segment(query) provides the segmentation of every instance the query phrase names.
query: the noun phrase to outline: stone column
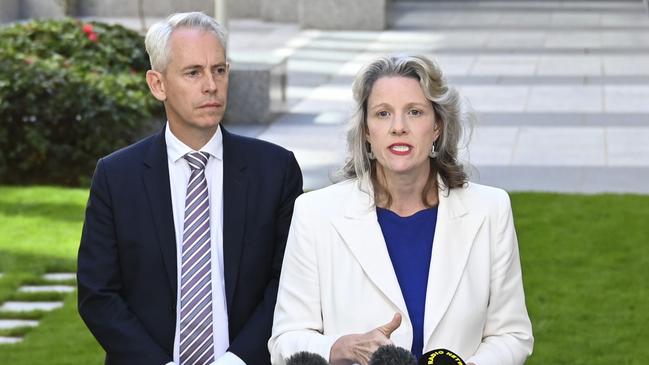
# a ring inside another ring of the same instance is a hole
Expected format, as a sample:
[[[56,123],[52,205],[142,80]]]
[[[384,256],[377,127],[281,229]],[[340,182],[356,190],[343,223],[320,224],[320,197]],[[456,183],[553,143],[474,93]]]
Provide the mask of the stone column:
[[[18,0],[0,0],[0,23],[11,22],[16,20],[20,18],[20,10]]]
[[[228,19],[245,18],[261,18],[261,0],[227,0]]]
[[[309,28],[335,30],[384,30],[386,27],[386,22],[387,0],[299,0],[298,13],[299,23],[302,28]]]
[[[61,18],[66,16],[65,1],[47,0],[22,0],[21,17],[24,18]],[[72,8],[74,8],[74,2],[69,2]],[[71,12],[74,12],[74,9],[70,9]]]
[[[178,12],[197,11],[201,11],[211,16],[214,15],[214,0],[144,0],[144,13],[146,17],[165,17],[172,13]],[[137,0],[80,0],[79,7],[79,15],[86,16],[111,17],[138,17],[138,11]]]
[[[297,0],[262,0],[261,7],[261,18],[268,21],[276,22],[297,23],[298,21],[298,7]]]

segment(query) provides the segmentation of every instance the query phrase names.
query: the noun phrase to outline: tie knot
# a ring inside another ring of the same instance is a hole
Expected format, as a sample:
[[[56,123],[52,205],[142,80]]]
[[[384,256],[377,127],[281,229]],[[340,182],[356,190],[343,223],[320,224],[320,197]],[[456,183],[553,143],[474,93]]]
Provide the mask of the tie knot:
[[[194,153],[189,153],[184,156],[190,166],[191,170],[200,170],[204,169],[207,163],[210,156],[207,152],[192,152]]]

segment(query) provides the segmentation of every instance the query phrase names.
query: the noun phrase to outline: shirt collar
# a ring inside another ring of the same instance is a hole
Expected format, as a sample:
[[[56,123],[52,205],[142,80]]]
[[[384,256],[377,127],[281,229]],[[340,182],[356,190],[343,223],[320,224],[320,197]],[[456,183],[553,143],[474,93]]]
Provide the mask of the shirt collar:
[[[220,124],[212,137],[199,151],[195,151],[178,139],[172,132],[171,132],[168,121],[165,128],[165,136],[168,158],[174,163],[175,163],[188,153],[195,152],[208,152],[212,157],[222,161],[223,155],[223,139]]]

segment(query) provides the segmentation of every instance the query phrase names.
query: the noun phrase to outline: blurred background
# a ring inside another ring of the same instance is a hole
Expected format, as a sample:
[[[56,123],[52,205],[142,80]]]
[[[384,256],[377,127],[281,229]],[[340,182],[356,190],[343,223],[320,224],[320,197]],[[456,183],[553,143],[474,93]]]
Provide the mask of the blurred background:
[[[326,186],[346,158],[345,125],[354,111],[351,90],[354,75],[364,63],[383,53],[422,53],[439,63],[449,82],[465,99],[466,111],[477,115],[461,154],[474,181],[504,188],[511,193],[520,245],[528,303],[537,342],[529,364],[645,364],[649,350],[641,345],[649,335],[649,194],[649,6],[644,0],[538,1],[272,0],[0,0],[0,364],[74,364],[101,363],[101,350],[76,315],[73,271],[89,181],[96,159],[163,126],[161,108],[147,93],[143,75],[148,66],[141,38],[148,26],[172,12],[198,10],[214,16],[230,29],[227,49],[231,67],[228,111],[223,125],[231,131],[277,143],[293,151],[304,172],[306,191]]]

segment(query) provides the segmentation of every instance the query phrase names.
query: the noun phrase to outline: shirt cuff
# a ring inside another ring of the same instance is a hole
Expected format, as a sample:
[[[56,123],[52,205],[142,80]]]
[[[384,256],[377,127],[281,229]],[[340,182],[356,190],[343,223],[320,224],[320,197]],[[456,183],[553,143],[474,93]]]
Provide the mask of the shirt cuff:
[[[236,355],[231,352],[227,352],[224,354],[211,364],[214,365],[246,365],[246,363]]]

